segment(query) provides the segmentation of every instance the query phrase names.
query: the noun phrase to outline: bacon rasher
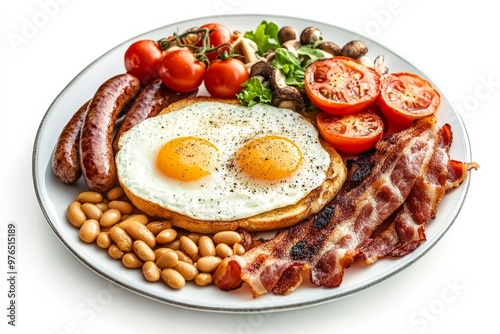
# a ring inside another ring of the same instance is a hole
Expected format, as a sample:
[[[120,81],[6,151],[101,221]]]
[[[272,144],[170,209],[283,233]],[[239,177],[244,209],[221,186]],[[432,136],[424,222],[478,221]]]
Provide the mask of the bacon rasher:
[[[370,166],[368,173],[360,182],[346,182],[346,188],[326,207],[319,213],[286,230],[280,232],[275,237],[248,251],[242,256],[235,255],[224,260],[217,269],[214,276],[214,282],[221,290],[234,290],[247,283],[254,298],[269,292],[280,294],[287,294],[296,289],[302,282],[302,270],[310,270],[310,282],[320,286],[335,287],[341,284],[345,268],[349,267],[365,245],[370,244],[372,234],[381,224],[402,207],[412,192],[418,197],[419,190],[413,190],[424,180],[434,184],[434,176],[440,180],[436,183],[448,182],[449,176],[448,149],[451,142],[451,130],[448,137],[443,135],[449,127],[439,128],[433,115],[416,122],[409,128],[385,138],[377,144],[373,154],[365,158],[365,162]],[[412,203],[408,203],[408,207],[412,210]],[[419,187],[425,192],[425,187]]]
[[[452,142],[452,133],[451,128],[447,123],[439,131],[438,136],[439,142],[429,163],[425,168],[423,175],[418,178],[408,197],[404,203],[401,209],[382,231],[372,240],[361,247],[360,255],[364,257],[366,263],[371,264],[380,258],[388,255],[398,257],[404,256],[417,248],[425,239],[425,225],[436,216],[438,204],[444,196],[446,192],[459,186],[464,180],[468,171],[479,167],[475,162],[465,163],[454,160],[450,160],[448,152]]]

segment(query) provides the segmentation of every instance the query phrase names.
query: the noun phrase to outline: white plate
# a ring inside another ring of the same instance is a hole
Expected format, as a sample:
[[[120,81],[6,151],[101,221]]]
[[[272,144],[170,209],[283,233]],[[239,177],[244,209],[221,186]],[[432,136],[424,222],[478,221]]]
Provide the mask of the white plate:
[[[368,55],[373,59],[380,54],[384,55],[390,71],[408,71],[416,73],[432,81],[426,74],[391,51],[375,42],[349,31],[328,24],[281,16],[243,15],[205,17],[169,25],[137,36],[112,49],[92,63],[73,79],[54,101],[42,120],[35,140],[33,154],[33,177],[35,189],[40,206],[50,226],[63,244],[75,257],[97,274],[131,291],[158,301],[186,308],[218,312],[265,312],[299,308],[331,301],[357,293],[399,272],[420,258],[439,240],[452,224],[459,213],[469,187],[469,178],[458,188],[447,194],[439,205],[437,217],[428,225],[426,231],[427,241],[408,256],[398,259],[382,259],[371,265],[366,265],[359,261],[346,270],[343,282],[339,287],[330,289],[312,286],[306,282],[292,293],[286,296],[277,296],[270,293],[256,299],[252,298],[247,286],[232,292],[222,292],[214,286],[200,288],[193,283],[178,291],[172,290],[161,282],[151,283],[144,280],[140,270],[127,269],[118,261],[112,260],[105,251],[94,245],[85,244],[79,240],[78,230],[68,223],[65,217],[66,207],[76,194],[86,188],[82,180],[71,186],[61,184],[52,173],[50,162],[55,143],[61,130],[75,112],[95,91],[107,79],[124,71],[123,54],[133,40],[148,38],[157,40],[174,32],[178,32],[210,22],[221,22],[230,28],[242,31],[254,30],[263,19],[275,22],[278,26],[291,25],[299,31],[313,24],[322,30],[326,40],[331,40],[340,45],[354,39],[362,39],[369,47]],[[453,128],[454,139],[450,152],[453,159],[470,162],[471,154],[466,130],[458,113],[451,105],[446,97],[442,95],[442,101],[438,116],[439,124],[449,123]]]

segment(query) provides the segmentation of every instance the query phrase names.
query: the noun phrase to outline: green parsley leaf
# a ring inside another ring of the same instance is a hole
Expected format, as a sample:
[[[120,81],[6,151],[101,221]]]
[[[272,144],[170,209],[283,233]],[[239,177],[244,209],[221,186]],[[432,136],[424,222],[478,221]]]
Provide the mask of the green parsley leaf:
[[[287,85],[295,87],[302,91],[304,86],[304,77],[305,71],[303,67],[299,58],[292,52],[284,48],[277,48],[274,59],[272,64],[273,68],[280,69],[285,76],[285,81]]]
[[[318,49],[311,45],[305,45],[300,47],[297,51],[298,55],[302,58],[302,65],[304,69],[308,66],[313,62],[317,60],[322,59],[325,57],[322,51]]]
[[[264,86],[261,81],[257,78],[251,77],[242,85],[243,89],[236,95],[241,104],[250,107],[258,103],[263,103],[270,104],[271,98],[272,93],[270,88]]]
[[[273,50],[280,47],[278,36],[279,28],[276,24],[272,22],[268,22],[264,20],[256,29],[255,32],[251,31],[247,31],[243,36],[255,42],[258,48],[258,54],[262,56],[265,52],[269,50]]]

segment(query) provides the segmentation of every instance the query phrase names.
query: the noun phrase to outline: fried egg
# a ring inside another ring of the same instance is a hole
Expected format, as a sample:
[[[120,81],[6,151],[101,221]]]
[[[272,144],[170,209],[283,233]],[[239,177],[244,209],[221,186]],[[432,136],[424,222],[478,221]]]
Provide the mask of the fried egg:
[[[116,155],[116,166],[120,183],[136,196],[156,204],[168,210],[199,220],[228,221],[250,217],[275,209],[295,204],[325,181],[330,157],[319,141],[317,129],[301,115],[291,110],[278,108],[262,104],[255,105],[250,108],[237,104],[207,101],[201,101],[173,111],[144,120],[122,135],[119,141],[119,150]]]

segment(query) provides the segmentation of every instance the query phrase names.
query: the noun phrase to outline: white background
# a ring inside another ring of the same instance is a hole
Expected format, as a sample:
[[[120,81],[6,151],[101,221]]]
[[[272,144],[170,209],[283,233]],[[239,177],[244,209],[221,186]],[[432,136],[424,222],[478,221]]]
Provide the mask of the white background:
[[[299,2],[300,6],[288,1],[196,0],[172,2],[168,1],[27,0],[1,2],[0,165],[0,265],[0,333],[142,333],[165,332],[242,333],[310,332],[323,333],[448,333],[459,332],[489,333],[498,326],[498,301],[500,290],[496,272],[500,223],[496,214],[498,183],[498,171],[495,165],[498,153],[500,78],[498,33],[500,29],[498,13],[491,2],[484,0],[447,2],[426,0],[310,1]],[[412,266],[379,284],[352,296],[325,304],[298,310],[266,314],[220,314],[182,309],[150,300],[115,286],[83,266],[58,240],[43,217],[34,193],[31,171],[32,148],[38,126],[49,105],[70,80],[86,66],[111,48],[141,33],[178,21],[205,16],[238,14],[255,13],[294,16],[325,22],[346,28],[375,39],[428,73],[461,114],[469,133],[474,159],[482,166],[472,177],[468,196],[458,219],[436,246]],[[6,225],[9,221],[17,223],[18,257],[17,313],[16,327],[7,326]],[[104,291],[113,298],[103,303],[97,299]]]

